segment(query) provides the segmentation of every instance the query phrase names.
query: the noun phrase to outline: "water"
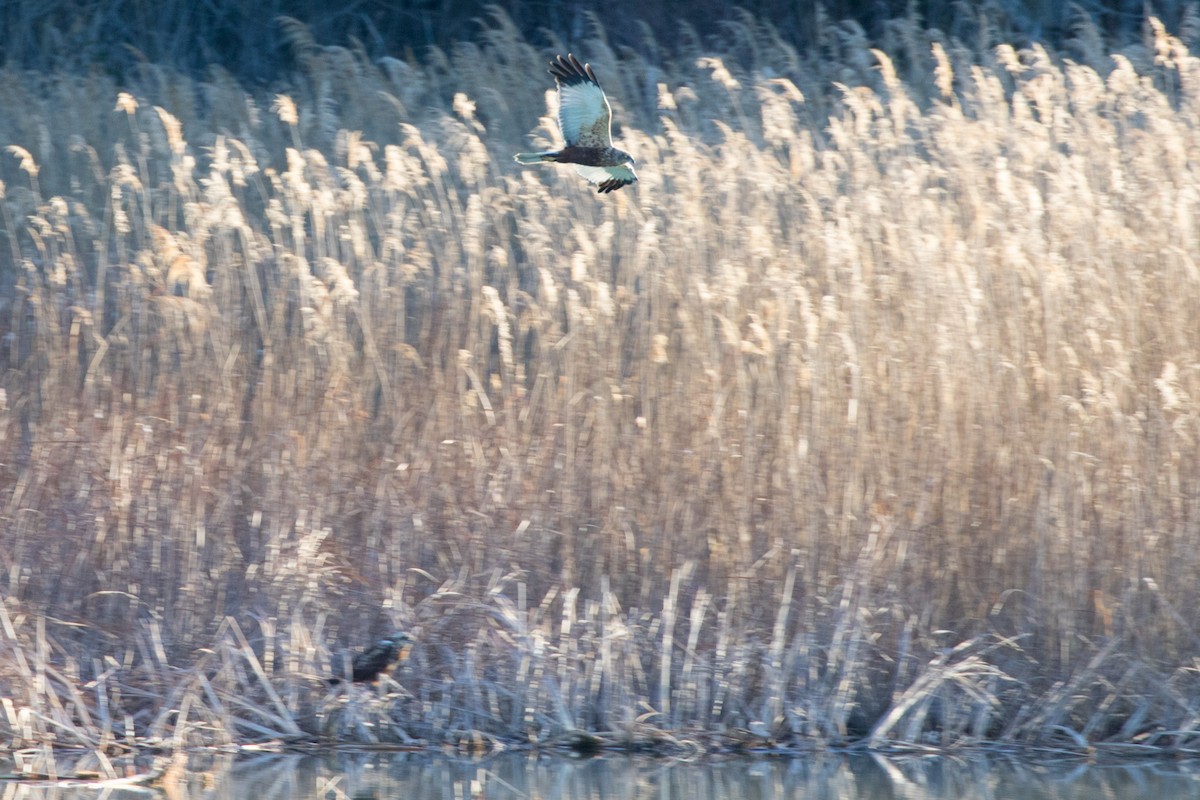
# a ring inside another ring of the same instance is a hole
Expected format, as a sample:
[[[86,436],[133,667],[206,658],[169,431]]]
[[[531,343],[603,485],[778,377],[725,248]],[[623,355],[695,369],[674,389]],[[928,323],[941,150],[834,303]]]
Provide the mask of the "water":
[[[235,798],[258,800],[385,800],[470,800],[474,798],[564,800],[777,800],[787,798],[855,800],[913,799],[998,800],[1005,798],[1074,800],[1200,797],[1200,763],[1153,762],[1092,767],[1075,761],[1044,764],[980,757],[932,757],[885,760],[871,757],[829,755],[800,758],[727,759],[694,763],[620,756],[586,759],[510,754],[474,760],[419,754],[332,753],[322,758],[294,756],[243,758],[231,761],[193,759],[196,770],[178,790],[165,792],[169,800]],[[50,789],[0,782],[0,800],[103,797],[121,800],[159,796],[149,792]]]

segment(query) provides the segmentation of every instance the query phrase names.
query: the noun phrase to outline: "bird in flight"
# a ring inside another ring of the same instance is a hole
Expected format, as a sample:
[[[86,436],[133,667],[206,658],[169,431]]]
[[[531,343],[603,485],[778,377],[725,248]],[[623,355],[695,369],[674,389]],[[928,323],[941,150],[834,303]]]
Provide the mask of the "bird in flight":
[[[398,631],[374,643],[372,647],[354,657],[351,665],[353,682],[374,682],[379,675],[407,656],[407,651],[414,640],[409,634]],[[329,685],[336,685],[341,683],[343,679],[339,677],[333,677],[326,680]]]
[[[550,63],[549,71],[556,79],[559,101],[557,118],[566,145],[560,150],[516,154],[515,160],[522,164],[549,162],[575,164],[577,172],[598,188],[598,193],[608,193],[637,181],[633,156],[613,146],[611,135],[611,107],[589,64],[582,64],[574,55],[560,56]]]

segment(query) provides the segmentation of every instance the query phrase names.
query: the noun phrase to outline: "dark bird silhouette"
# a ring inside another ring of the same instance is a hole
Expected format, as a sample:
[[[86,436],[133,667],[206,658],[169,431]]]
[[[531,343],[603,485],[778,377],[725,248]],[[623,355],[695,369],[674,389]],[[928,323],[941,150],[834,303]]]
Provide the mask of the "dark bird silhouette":
[[[398,631],[380,640],[367,650],[356,655],[352,661],[352,682],[374,682],[380,674],[387,670],[404,657],[408,648],[414,640],[409,634]],[[344,680],[340,676],[327,679],[328,685],[338,685]]]

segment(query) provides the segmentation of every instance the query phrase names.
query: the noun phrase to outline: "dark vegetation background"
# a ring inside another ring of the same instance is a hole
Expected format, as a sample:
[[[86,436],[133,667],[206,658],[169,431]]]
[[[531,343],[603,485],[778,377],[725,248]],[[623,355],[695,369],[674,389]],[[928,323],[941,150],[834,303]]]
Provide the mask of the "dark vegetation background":
[[[477,36],[491,8],[502,8],[530,41],[554,39],[569,43],[591,33],[593,18],[601,20],[613,47],[642,51],[673,48],[682,42],[719,35],[727,22],[745,13],[776,26],[783,41],[803,49],[821,46],[822,19],[856,21],[874,41],[885,37],[888,20],[918,16],[925,26],[978,45],[980,37],[1020,46],[1034,40],[1057,44],[1070,34],[1074,20],[1084,13],[1117,45],[1139,38],[1145,16],[1154,15],[1175,30],[1188,4],[1177,0],[1143,3],[1138,0],[1086,0],[1080,3],[995,0],[980,3],[939,0],[830,0],[821,4],[788,0],[691,0],[683,4],[672,0],[513,0],[497,3],[480,0],[418,0],[411,2],[292,0],[225,0],[201,4],[187,0],[55,0],[36,2],[0,1],[0,63],[12,67],[39,70],[101,71],[124,77],[143,63],[172,66],[194,74],[216,64],[242,81],[272,83],[288,73],[295,54],[281,34],[276,18],[289,15],[305,23],[318,43],[343,46],[356,41],[370,56],[421,55],[430,47],[446,48]],[[977,20],[986,19],[992,30],[981,30]]]

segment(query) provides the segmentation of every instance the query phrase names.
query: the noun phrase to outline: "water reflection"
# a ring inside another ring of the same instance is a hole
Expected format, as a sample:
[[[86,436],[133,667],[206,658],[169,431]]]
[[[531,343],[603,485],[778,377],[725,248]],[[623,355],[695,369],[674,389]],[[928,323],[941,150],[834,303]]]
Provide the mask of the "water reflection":
[[[885,760],[868,756],[722,760],[692,763],[613,756],[579,760],[516,754],[475,761],[421,756],[378,757],[344,754],[321,760],[298,760],[289,765],[242,765],[236,770],[239,795],[265,800],[336,796],[360,799],[402,797],[418,800],[466,800],[470,798],[538,798],[542,800],[773,800],[800,798],[816,800],[875,800],[921,798],[969,799],[1032,798],[1094,800],[1098,797],[1155,798],[1200,794],[1200,765],[1151,764],[1093,767],[1078,764],[1042,765],[979,758],[963,759],[949,757]]]
[[[967,758],[938,757],[896,760],[830,755],[809,758],[735,759],[690,763],[616,756],[582,760],[515,753],[475,760],[418,754],[330,753],[324,757],[268,756],[205,763],[205,757],[196,757],[190,778],[163,791],[170,800],[238,798],[257,800],[368,800],[471,800],[475,798],[559,800],[776,800],[787,798],[858,800],[1052,798],[1056,800],[1200,796],[1200,764],[1159,762],[1097,767],[1078,764],[1051,765],[977,757]],[[101,797],[118,799],[153,796],[150,792],[51,789],[10,783],[0,785],[0,800]]]

